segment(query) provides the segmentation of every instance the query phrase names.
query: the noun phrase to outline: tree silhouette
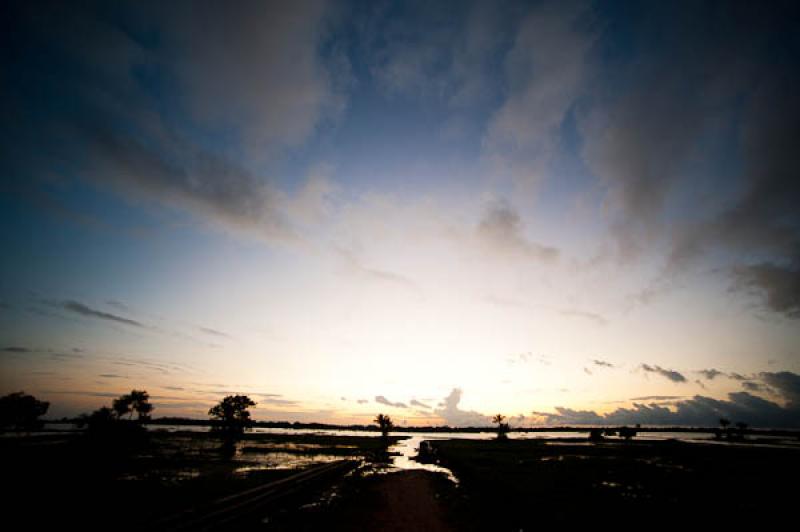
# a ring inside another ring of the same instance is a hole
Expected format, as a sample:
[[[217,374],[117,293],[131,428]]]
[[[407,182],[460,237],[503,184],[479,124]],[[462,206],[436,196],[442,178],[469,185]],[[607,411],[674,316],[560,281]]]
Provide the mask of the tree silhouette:
[[[0,399],[0,428],[12,428],[18,430],[30,430],[40,428],[43,423],[38,419],[45,414],[49,407],[49,402],[39,401],[33,396],[20,391],[6,395]]]
[[[393,427],[393,423],[391,419],[388,415],[380,414],[373,420],[378,426],[381,432],[383,438],[387,438],[389,433]]]
[[[149,401],[149,394],[143,390],[132,390],[128,397],[130,398],[131,410],[136,412],[140,422],[148,420],[153,409],[153,405]]]
[[[132,407],[132,401],[130,395],[123,395],[118,398],[113,400],[112,404],[112,408],[114,413],[118,419],[122,419],[126,415],[132,415],[133,410]]]
[[[497,440],[503,440],[507,439],[507,434],[510,430],[509,424],[505,422],[506,417],[501,414],[496,414],[491,421],[497,425]]]
[[[148,420],[154,406],[149,401],[149,393],[143,390],[133,390],[128,394],[123,395],[116,399],[112,403],[112,408],[117,418],[120,419],[127,415],[130,420],[135,412],[137,415],[137,421],[142,422]]]
[[[249,407],[257,406],[255,402],[245,395],[237,395],[233,396],[227,396],[216,405],[209,410],[209,415],[212,419],[213,426],[213,430],[217,431],[229,436],[237,436],[242,434],[244,430],[252,426],[253,422],[250,417]]]

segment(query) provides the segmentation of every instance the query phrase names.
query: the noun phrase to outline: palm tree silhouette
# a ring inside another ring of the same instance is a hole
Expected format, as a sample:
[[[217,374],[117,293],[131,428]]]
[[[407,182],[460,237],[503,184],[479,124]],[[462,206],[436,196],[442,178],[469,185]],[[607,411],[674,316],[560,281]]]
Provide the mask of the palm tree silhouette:
[[[507,434],[510,429],[509,425],[505,421],[506,417],[501,414],[497,414],[493,417],[492,422],[497,425],[497,439],[502,440],[507,439]]]

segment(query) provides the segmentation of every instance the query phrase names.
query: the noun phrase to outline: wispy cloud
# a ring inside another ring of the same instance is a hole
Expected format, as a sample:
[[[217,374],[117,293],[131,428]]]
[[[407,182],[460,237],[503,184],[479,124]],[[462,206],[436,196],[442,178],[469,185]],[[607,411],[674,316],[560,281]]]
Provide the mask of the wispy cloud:
[[[385,397],[381,395],[375,397],[375,402],[384,405],[399,408],[408,408],[407,404],[400,402],[393,402],[389,400]]]
[[[77,301],[72,300],[68,300],[60,303],[61,308],[80,315],[119,323],[139,328],[147,328],[144,324],[138,321],[113,314],[97,310]]]
[[[678,383],[683,383],[688,382],[684,375],[677,371],[673,370],[665,369],[659,366],[651,366],[647,364],[641,364],[641,369],[648,373],[654,373],[659,375],[673,382]]]

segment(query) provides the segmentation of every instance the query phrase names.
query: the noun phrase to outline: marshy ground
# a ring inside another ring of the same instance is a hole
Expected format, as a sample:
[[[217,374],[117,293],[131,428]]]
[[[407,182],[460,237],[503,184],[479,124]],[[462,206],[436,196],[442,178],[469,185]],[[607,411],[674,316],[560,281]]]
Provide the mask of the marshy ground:
[[[97,441],[82,434],[0,438],[7,521],[42,526],[75,523],[119,529],[139,528],[189,508],[202,508],[221,498],[295,475],[299,471],[346,459],[361,465],[328,475],[261,509],[237,523],[236,529],[293,530],[529,530],[546,525],[644,525],[763,526],[793,517],[800,469],[800,450],[795,447],[693,443],[674,441],[608,441],[596,443],[574,440],[433,440],[433,461],[453,472],[456,484],[440,473],[418,470],[398,470],[390,466],[385,443],[378,437],[263,434],[250,435],[240,442],[235,457],[221,454],[219,441],[207,433],[152,433],[140,442]]]

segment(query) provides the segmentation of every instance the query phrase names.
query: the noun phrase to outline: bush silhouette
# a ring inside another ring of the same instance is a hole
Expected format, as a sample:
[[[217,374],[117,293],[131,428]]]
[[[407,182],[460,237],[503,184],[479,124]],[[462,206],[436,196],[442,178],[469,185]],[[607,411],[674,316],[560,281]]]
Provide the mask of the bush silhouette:
[[[44,424],[38,419],[46,413],[49,407],[49,402],[39,401],[33,396],[20,391],[6,395],[0,399],[0,427],[4,429],[25,430],[32,430],[40,428]]]

